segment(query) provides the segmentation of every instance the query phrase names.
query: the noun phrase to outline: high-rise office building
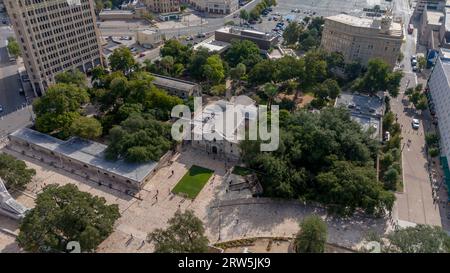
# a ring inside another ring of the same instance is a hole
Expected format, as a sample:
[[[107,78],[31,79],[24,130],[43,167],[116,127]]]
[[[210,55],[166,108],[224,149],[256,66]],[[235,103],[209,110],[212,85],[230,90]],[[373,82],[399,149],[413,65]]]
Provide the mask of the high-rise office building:
[[[22,52],[24,63],[36,95],[41,95],[54,80],[55,75],[65,70],[78,69],[83,72],[88,72],[95,66],[103,64],[99,39],[94,10],[93,0],[5,0],[5,5]]]

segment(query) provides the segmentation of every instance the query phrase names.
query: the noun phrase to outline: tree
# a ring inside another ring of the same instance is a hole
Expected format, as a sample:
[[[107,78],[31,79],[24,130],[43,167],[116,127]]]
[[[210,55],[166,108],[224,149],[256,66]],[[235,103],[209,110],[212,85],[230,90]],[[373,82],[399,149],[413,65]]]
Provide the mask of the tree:
[[[428,101],[425,95],[421,94],[422,95],[419,100],[415,106],[417,110],[426,110],[428,107]]]
[[[8,37],[7,40],[8,42],[7,49],[10,54],[16,58],[21,55],[21,52],[20,47],[18,43],[14,38],[15,37]]]
[[[362,71],[362,65],[358,62],[350,62],[352,63],[345,64],[345,68],[344,69],[347,76],[349,80],[351,80],[355,79],[361,75]]]
[[[225,55],[225,59],[231,67],[235,67],[237,64],[242,63],[246,65],[246,67],[252,67],[262,60],[260,53],[260,49],[258,47],[254,42],[247,40],[233,40],[231,46]]]
[[[224,96],[226,93],[226,88],[225,84],[219,84],[211,87],[211,95],[216,96]]]
[[[289,45],[291,44],[295,44],[299,41],[299,37],[303,29],[303,26],[297,22],[295,21],[289,23],[283,33],[284,42]]]
[[[450,253],[450,238],[442,228],[426,225],[419,224],[414,227],[409,227],[396,230],[391,233],[387,236],[389,243],[383,250],[386,252],[405,253]]]
[[[81,251],[86,252],[91,252],[95,250],[98,245],[112,233],[114,223],[120,216],[119,209],[116,204],[108,205],[103,197],[92,196],[90,193],[79,191],[75,185],[71,184],[67,184],[63,186],[53,184],[44,188],[43,192],[37,195],[36,206],[27,213],[20,225],[20,231],[16,240],[21,248],[29,252],[62,252],[66,251],[67,242],[76,241],[80,243]]]
[[[105,1],[104,3],[104,7],[107,9],[111,9],[113,5],[111,1]]]
[[[96,67],[92,69],[91,74],[92,75],[91,82],[94,88],[103,88],[105,83],[104,81],[107,75],[108,75],[108,71],[102,66],[96,66]]]
[[[253,85],[257,85],[273,81],[276,76],[277,70],[276,64],[273,62],[269,60],[263,60],[259,62],[250,70],[250,72],[248,76],[249,83]]]
[[[131,162],[159,161],[162,155],[168,151],[172,145],[170,133],[170,125],[153,119],[150,115],[148,115],[133,113],[125,120],[120,123],[120,125],[114,126],[109,132],[109,138],[110,142],[105,152],[106,159],[115,160],[122,158],[126,161]]]
[[[185,5],[184,3],[180,5],[180,10],[182,14],[187,8],[188,7],[186,3]]]
[[[171,56],[164,56],[161,60],[160,62],[161,66],[165,69],[165,71],[168,75],[172,75],[172,71],[174,67],[175,62],[173,57]]]
[[[324,80],[327,75],[327,64],[324,58],[326,56],[324,52],[320,50],[308,51],[304,58],[304,79],[299,84],[304,88],[309,88]]]
[[[340,94],[341,90],[338,84],[335,80],[331,79],[328,79],[323,82],[323,84],[327,90],[327,94],[330,99],[336,99]]]
[[[180,43],[178,40],[174,39],[169,39],[171,40],[166,41],[164,45],[161,49],[160,52],[162,57],[168,56],[172,56],[174,58],[175,62],[176,63],[180,63],[184,65],[186,65],[188,62],[192,54],[192,50],[187,46]]]
[[[439,143],[439,136],[435,133],[426,133],[425,136],[425,141],[428,147],[434,147],[438,145]]]
[[[300,230],[297,235],[295,240],[295,244],[296,252],[301,253],[322,253],[325,251],[325,247],[327,239],[327,226],[325,222],[317,215],[306,216],[300,224]]]
[[[15,159],[13,156],[6,154],[0,152],[0,178],[2,178],[7,188],[16,188],[21,189],[25,187],[32,179],[36,172],[34,169],[27,168],[26,164],[23,161]]]
[[[400,82],[403,76],[403,73],[399,71],[391,72],[390,66],[383,59],[375,58],[368,61],[367,72],[361,77],[357,79],[352,87],[352,89],[359,91],[366,92],[370,94],[374,94],[380,91],[388,91],[392,97],[396,97],[398,93]]]
[[[36,115],[36,121],[35,125],[37,130],[44,133],[59,133],[61,138],[65,138],[69,136],[69,129],[73,121],[79,117],[80,107],[89,101],[89,96],[86,90],[72,84],[59,83],[49,87],[45,95],[37,99],[33,103],[33,109]]]
[[[318,113],[312,113],[305,110],[295,112],[291,114],[284,112],[283,120],[280,124],[280,141],[278,149],[272,152],[260,152],[258,141],[244,141],[240,144],[243,162],[256,171],[259,180],[264,190],[264,196],[278,198],[308,200],[319,202],[327,207],[330,213],[345,215],[351,215],[357,210],[364,211],[368,214],[375,215],[382,214],[392,209],[395,199],[395,194],[383,188],[383,184],[378,181],[374,166],[379,150],[379,145],[357,122],[353,121],[347,109],[343,108],[325,107]]]
[[[399,176],[399,174],[397,170],[391,167],[384,173],[383,181],[386,188],[386,189],[391,190],[396,190],[396,187]]]
[[[231,69],[230,73],[230,77],[235,81],[239,81],[246,73],[246,68],[245,64],[241,63],[238,63],[236,67]]]
[[[195,50],[189,60],[188,69],[190,76],[198,80],[203,80],[204,78],[203,69],[207,59],[210,55],[209,50],[203,47],[199,47],[196,51]]]
[[[91,117],[87,117],[81,116],[73,121],[70,127],[71,134],[74,135],[84,138],[89,139],[95,139],[101,136],[102,134],[102,126],[100,122],[96,119]]]
[[[394,123],[395,121],[395,116],[393,112],[390,111],[386,113],[383,118],[382,124],[385,131],[391,131]]]
[[[259,19],[260,17],[260,15],[261,11],[256,7],[252,9],[249,14],[249,20],[251,20],[255,21]]]
[[[134,58],[132,53],[129,48],[122,46],[113,51],[113,53],[109,56],[109,60],[110,66],[112,71],[121,71],[124,75],[128,75],[129,74],[137,68],[137,64]]]
[[[246,9],[241,9],[239,14],[239,18],[244,21],[245,21],[245,22],[249,20],[250,16]]]
[[[80,87],[85,87],[86,85],[86,75],[77,69],[72,69],[74,70],[70,70],[59,73],[55,76],[55,79],[56,83],[74,84]],[[97,68],[96,73],[98,70]]]
[[[271,108],[272,102],[275,97],[278,93],[278,87],[275,85],[271,83],[266,83],[264,86],[264,93],[268,98],[268,102],[267,107],[268,105],[268,110],[272,109]]]
[[[208,246],[209,242],[207,238],[204,234],[205,230],[202,221],[195,216],[194,212],[187,209],[183,214],[179,209],[172,218],[168,222],[169,226],[166,230],[161,229],[157,229],[148,235],[148,240],[155,242],[155,252],[160,253],[206,253],[208,250]]]
[[[440,153],[439,148],[435,147],[431,147],[433,148],[429,148],[428,152],[431,158],[432,157],[437,157]]]
[[[418,64],[419,70],[422,70],[426,68],[427,62],[426,58],[424,56],[420,56],[417,58],[417,62]]]
[[[219,55],[215,54],[207,58],[206,62],[203,68],[204,77],[214,84],[217,84],[221,82],[225,77],[225,70],[221,59]]]

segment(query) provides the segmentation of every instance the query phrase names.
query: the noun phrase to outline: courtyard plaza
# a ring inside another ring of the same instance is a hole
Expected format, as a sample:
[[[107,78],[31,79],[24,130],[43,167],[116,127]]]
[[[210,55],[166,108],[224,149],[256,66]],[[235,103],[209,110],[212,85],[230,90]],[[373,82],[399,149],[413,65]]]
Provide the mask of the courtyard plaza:
[[[182,210],[191,209],[204,222],[207,236],[211,243],[253,237],[292,237],[298,230],[298,222],[306,216],[314,213],[320,215],[327,222],[329,229],[328,242],[343,246],[356,248],[370,230],[382,234],[393,228],[385,218],[370,218],[359,215],[346,219],[340,219],[328,216],[323,208],[292,201],[274,200],[267,198],[254,198],[249,190],[230,191],[225,179],[230,173],[233,165],[190,147],[186,147],[173,157],[170,164],[159,169],[142,190],[134,196],[88,181],[84,178],[30,157],[3,149],[24,161],[30,167],[36,169],[37,174],[24,192],[12,192],[13,197],[28,207],[33,208],[35,197],[45,185],[54,183],[61,184],[72,183],[78,186],[80,190],[105,198],[109,204],[118,204],[121,216],[115,225],[114,232],[98,247],[97,252],[154,252],[154,245],[146,240],[148,233],[158,228],[167,228],[167,222],[178,209]],[[193,164],[215,171],[194,200],[172,193],[172,190]],[[13,235],[0,231],[0,252],[10,252],[19,249]],[[18,223],[1,216],[0,227],[18,234]]]

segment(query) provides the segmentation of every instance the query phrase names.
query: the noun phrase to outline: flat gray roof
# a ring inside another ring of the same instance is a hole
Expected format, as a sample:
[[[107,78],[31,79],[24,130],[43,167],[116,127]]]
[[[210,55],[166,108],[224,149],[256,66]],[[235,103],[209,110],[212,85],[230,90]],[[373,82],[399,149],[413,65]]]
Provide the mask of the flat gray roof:
[[[154,78],[153,83],[157,86],[164,88],[164,87],[178,89],[176,90],[186,91],[190,91],[198,84],[191,82],[178,79],[164,76],[151,73]]]
[[[81,162],[85,164],[93,166],[97,168],[126,178],[135,181],[140,182],[156,168],[157,162],[151,161],[144,163],[128,163],[122,160],[112,161],[106,160],[104,157],[104,152],[107,147],[106,145],[77,137],[73,137],[66,141],[63,141],[53,137],[28,128],[22,128],[9,135],[14,137],[43,148],[44,149],[52,151],[56,154],[60,154]]]
[[[335,104],[337,107],[342,106],[349,110],[351,115],[351,118],[356,121],[366,130],[370,128],[375,128],[376,130],[372,136],[375,138],[379,137],[381,134],[381,118],[383,114],[383,98],[379,96],[372,96],[355,93],[354,94],[346,93],[342,93],[336,100]]]
[[[352,94],[348,93],[343,93],[336,99],[336,106],[343,106],[350,110],[353,113],[374,116],[379,115],[383,115],[383,99],[378,96],[372,96],[355,93]]]

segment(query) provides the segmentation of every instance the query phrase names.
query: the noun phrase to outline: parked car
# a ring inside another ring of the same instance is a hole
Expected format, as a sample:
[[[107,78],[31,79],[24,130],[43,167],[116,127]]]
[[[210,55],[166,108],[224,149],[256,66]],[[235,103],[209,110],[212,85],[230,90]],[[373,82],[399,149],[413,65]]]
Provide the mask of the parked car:
[[[0,112],[3,112],[3,108],[1,104],[0,107]]]
[[[413,119],[412,122],[412,128],[415,129],[419,129],[420,125],[420,123],[418,119]]]
[[[199,38],[205,38],[206,36],[206,34],[204,33],[198,33],[197,36]]]

